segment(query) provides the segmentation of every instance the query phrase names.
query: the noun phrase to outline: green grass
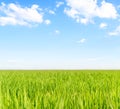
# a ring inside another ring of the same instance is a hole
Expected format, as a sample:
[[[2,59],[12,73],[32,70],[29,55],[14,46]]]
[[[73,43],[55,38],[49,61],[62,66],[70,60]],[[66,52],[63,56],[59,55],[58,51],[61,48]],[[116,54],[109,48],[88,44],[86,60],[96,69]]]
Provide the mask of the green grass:
[[[79,71],[31,71],[11,71],[7,70],[9,71],[0,71],[0,109],[120,109],[120,71],[112,71],[114,70],[108,71],[102,71],[98,70],[98,71],[93,70]]]

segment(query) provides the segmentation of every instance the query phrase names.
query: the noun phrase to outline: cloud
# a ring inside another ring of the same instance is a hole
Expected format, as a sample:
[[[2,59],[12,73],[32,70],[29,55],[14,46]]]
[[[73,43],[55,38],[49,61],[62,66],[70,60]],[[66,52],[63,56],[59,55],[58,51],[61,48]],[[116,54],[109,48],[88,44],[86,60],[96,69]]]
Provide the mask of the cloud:
[[[29,26],[35,24],[39,24],[43,22],[44,21],[43,18],[43,14],[42,9],[40,9],[38,5],[35,5],[35,4],[30,7],[21,7],[20,5],[12,3],[9,4],[1,3],[0,10],[0,24],[1,26],[10,25],[16,25]]]
[[[114,31],[107,33],[111,36],[116,36],[120,35],[120,26],[118,26]]]
[[[45,24],[50,25],[51,23],[51,21],[47,19],[46,21],[45,19]]]
[[[52,10],[49,10],[49,14],[55,15],[54,14],[56,13]]]
[[[90,23],[94,23],[94,20],[92,20],[96,17],[100,18],[104,18],[109,19],[109,18],[114,19],[116,19],[118,15],[118,14],[115,8],[112,3],[106,2],[107,1],[102,1],[100,6],[97,5],[97,0],[66,0],[67,4],[67,6],[64,10],[64,13],[68,15],[70,17],[76,20],[77,22],[85,24]]]
[[[60,31],[59,30],[55,30],[55,34],[58,35],[60,34]]]
[[[65,3],[63,2],[56,2],[56,7],[58,8]]]
[[[78,41],[77,42],[77,43],[81,43],[81,44],[86,42],[86,40],[87,39],[83,38]]]
[[[107,24],[105,23],[102,23],[98,26],[102,29],[107,27]]]

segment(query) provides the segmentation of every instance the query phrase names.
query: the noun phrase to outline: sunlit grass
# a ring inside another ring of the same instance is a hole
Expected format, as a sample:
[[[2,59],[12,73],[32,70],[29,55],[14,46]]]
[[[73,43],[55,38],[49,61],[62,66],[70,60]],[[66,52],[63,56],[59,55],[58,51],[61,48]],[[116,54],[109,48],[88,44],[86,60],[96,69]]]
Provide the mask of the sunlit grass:
[[[0,71],[0,109],[119,109],[120,107],[120,71],[102,71],[98,70],[98,71],[93,70],[79,71],[48,71],[34,71],[30,70],[32,71]]]

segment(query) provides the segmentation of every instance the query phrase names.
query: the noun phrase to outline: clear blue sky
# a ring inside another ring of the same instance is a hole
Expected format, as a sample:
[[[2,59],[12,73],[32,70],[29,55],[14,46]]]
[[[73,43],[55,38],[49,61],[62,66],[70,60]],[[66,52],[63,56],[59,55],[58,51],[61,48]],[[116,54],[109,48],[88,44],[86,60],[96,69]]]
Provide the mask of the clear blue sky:
[[[57,0],[14,0],[8,1],[10,0],[3,0],[5,1],[0,3],[0,69],[120,69],[120,1],[118,0]]]

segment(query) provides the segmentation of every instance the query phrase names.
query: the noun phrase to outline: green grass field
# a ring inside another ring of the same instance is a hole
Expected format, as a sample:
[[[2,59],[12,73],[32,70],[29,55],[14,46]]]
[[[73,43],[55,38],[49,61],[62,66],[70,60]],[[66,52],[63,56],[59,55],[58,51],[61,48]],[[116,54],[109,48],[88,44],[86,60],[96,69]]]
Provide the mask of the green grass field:
[[[0,109],[120,109],[120,71],[112,71],[114,70],[108,71],[102,71],[98,70],[98,71],[93,70],[79,71],[36,71],[11,71],[7,70],[9,71],[0,71]]]

